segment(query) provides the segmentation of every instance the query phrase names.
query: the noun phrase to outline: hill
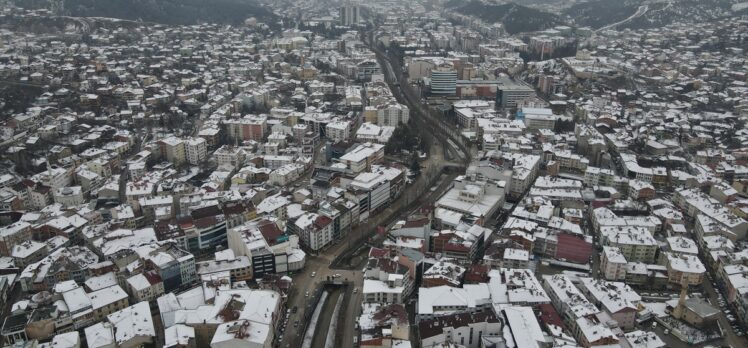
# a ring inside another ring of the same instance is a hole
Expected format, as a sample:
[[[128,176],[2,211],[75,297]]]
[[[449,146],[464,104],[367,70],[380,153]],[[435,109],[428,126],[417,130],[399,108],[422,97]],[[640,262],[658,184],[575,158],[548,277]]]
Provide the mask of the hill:
[[[627,23],[623,28],[634,28],[632,29],[659,27],[667,25],[676,22],[682,22],[701,23],[718,19],[733,16],[732,6],[736,2],[732,0],[680,0],[676,1],[661,2],[649,5],[647,12]]]
[[[632,15],[636,12],[641,0],[597,0],[573,5],[565,10],[564,14],[570,17],[576,25],[592,27],[596,29],[625,19]]]
[[[503,24],[507,32],[513,33],[536,31],[552,27],[564,23],[557,15],[513,3],[501,4],[502,5],[485,3],[478,1],[472,1],[466,4],[462,1],[457,0],[453,0],[447,3],[447,7],[462,14],[473,16],[492,23],[498,22]]]
[[[196,24],[204,22],[226,24],[240,24],[249,17],[255,17],[261,21],[269,21],[274,19],[274,14],[253,0],[62,0],[64,6],[62,10],[58,10],[59,14],[80,17],[105,17],[144,21],[167,24],[184,25]],[[29,9],[51,8],[50,0],[15,0],[17,6]]]
[[[615,23],[622,22],[616,27],[620,29],[626,28],[639,29],[665,26],[676,22],[687,22],[698,23],[727,17],[737,14],[732,8],[740,0],[668,0],[656,1],[634,0],[594,0],[588,2],[576,4],[566,9],[563,14],[568,16],[574,24],[581,26],[588,26],[594,28],[600,28]]]

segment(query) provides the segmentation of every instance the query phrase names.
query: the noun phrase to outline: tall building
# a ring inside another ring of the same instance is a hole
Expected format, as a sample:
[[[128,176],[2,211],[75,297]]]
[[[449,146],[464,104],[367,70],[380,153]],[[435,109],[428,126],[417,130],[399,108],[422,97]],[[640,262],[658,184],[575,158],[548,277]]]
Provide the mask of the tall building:
[[[347,4],[340,8],[340,19],[341,25],[347,26],[354,25],[359,23],[361,19],[360,14],[360,7],[357,5]]]
[[[457,71],[450,66],[442,65],[432,70],[431,75],[431,84],[430,86],[431,94],[438,95],[456,95]]]
[[[206,160],[207,158],[207,141],[203,138],[190,138],[185,141],[185,149],[187,162],[193,165],[196,165]]]
[[[162,158],[177,165],[183,164],[186,160],[185,148],[185,144],[183,140],[175,137],[169,137],[158,141],[159,150],[160,150]]]
[[[407,124],[409,120],[409,109],[407,106],[397,103],[389,103],[391,104],[381,105],[377,107],[377,118],[376,123],[380,126],[391,126],[396,127],[401,124]]]

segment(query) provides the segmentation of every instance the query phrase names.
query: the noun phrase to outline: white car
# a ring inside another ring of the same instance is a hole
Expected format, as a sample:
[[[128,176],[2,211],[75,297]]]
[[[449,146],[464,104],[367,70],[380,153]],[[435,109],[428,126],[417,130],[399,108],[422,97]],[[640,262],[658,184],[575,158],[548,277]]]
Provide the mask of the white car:
[[[305,297],[308,297],[309,295],[309,291],[306,291],[305,293]]]
[[[311,275],[311,277],[315,277],[316,276],[316,272],[312,272]]]
[[[341,274],[335,274],[334,273],[333,278],[337,278],[341,277]]]

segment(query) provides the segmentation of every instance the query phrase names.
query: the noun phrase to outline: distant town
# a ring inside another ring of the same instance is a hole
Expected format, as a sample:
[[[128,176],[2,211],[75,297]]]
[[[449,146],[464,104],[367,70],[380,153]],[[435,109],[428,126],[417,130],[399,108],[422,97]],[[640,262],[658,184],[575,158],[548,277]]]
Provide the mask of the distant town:
[[[0,348],[132,348],[332,347],[393,348],[747,347],[748,293],[748,3],[690,4],[694,0],[578,1],[538,0],[525,5],[501,1],[306,1],[218,2],[210,18],[175,18],[159,23],[156,16],[205,12],[201,1],[154,0],[116,18],[95,15],[105,1],[0,2]]]

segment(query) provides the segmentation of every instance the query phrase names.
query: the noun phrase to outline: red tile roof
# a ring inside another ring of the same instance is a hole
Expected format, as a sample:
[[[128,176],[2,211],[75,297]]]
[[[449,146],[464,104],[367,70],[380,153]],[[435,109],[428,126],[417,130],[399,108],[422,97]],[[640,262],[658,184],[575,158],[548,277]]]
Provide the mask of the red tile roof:
[[[271,246],[276,244],[277,238],[283,235],[283,231],[274,223],[267,220],[263,220],[258,223],[258,228],[260,232],[264,238]]]
[[[319,216],[318,216],[314,223],[315,227],[319,228],[323,228],[330,224],[333,220],[327,216],[321,215]]]
[[[540,304],[538,307],[540,314],[539,318],[541,322],[547,325],[554,325],[559,327],[564,328],[564,323],[560,316],[556,311],[554,307],[550,304]]]

